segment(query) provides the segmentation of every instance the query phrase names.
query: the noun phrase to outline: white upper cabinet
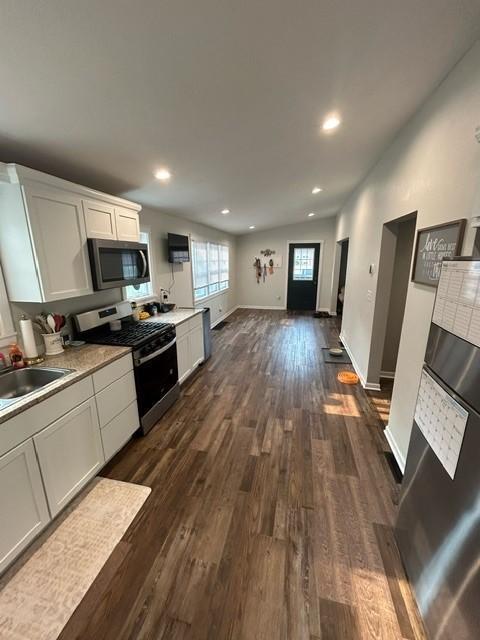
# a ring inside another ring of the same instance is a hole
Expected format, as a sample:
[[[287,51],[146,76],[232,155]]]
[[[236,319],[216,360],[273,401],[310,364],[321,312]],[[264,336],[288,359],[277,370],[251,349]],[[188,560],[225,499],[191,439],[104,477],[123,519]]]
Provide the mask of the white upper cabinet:
[[[27,216],[29,220],[39,276],[39,286],[43,301],[59,300],[88,294],[93,292],[90,273],[86,236],[81,199],[74,194],[70,194],[56,189],[40,187],[36,185],[24,187]]]
[[[115,210],[114,206],[103,202],[88,200],[83,200],[83,209],[84,213],[87,237],[91,238],[108,239],[113,240],[117,239],[117,235],[115,215]]]
[[[16,302],[46,302],[93,294],[88,253],[87,237],[118,240],[139,241],[139,214],[140,206],[125,200],[99,192],[17,165],[7,165],[0,163],[0,256],[9,299]]]
[[[140,237],[139,217],[137,212],[123,207],[115,207],[115,214],[117,234],[117,239],[125,241],[138,242]]]
[[[139,216],[137,211],[124,207],[114,206],[102,201],[87,200],[83,200],[83,206],[87,238],[94,238],[138,242],[140,237]]]

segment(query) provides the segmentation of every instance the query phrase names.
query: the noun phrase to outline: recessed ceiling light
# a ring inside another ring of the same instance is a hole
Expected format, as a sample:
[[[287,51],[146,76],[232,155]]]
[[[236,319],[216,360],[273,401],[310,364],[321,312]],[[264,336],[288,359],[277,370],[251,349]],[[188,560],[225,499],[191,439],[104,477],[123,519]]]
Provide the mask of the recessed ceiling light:
[[[309,214],[308,212],[308,217],[312,217],[316,215],[315,214],[314,212],[310,212]]]
[[[323,191],[324,190],[320,187],[317,186],[312,189],[312,194],[317,194]]]
[[[155,172],[155,178],[161,181],[165,182],[170,180],[171,176],[171,172],[166,168],[161,168]]]
[[[255,225],[251,225],[250,227],[249,225],[249,229],[255,229]]]
[[[330,131],[335,129],[340,125],[341,121],[337,114],[329,114],[325,119],[323,123],[322,127],[324,131]]]
[[[231,213],[229,212],[231,211],[227,208],[225,209],[224,209],[220,212],[224,215]]]

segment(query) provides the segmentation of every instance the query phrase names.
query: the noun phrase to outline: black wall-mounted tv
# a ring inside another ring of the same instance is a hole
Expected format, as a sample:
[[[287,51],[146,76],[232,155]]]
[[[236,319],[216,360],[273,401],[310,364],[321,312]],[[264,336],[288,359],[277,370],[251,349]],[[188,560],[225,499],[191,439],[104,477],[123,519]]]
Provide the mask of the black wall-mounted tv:
[[[168,261],[171,263],[181,263],[190,261],[189,248],[189,241],[188,236],[184,236],[175,234],[168,233]]]

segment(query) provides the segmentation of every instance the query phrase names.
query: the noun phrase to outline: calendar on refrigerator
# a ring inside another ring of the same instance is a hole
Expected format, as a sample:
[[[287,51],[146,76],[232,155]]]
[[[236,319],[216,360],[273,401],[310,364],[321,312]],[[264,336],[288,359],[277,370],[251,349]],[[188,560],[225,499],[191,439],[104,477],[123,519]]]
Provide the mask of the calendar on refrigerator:
[[[415,421],[432,449],[449,475],[453,479],[455,474],[468,418],[468,412],[445,391],[427,372],[423,369],[415,413]]]

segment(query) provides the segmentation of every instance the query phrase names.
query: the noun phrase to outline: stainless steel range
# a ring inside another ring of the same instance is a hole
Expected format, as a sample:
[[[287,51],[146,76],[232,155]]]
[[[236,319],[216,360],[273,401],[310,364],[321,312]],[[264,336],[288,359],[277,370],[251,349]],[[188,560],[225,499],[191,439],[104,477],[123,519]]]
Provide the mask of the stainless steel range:
[[[131,347],[133,351],[134,369],[138,406],[142,432],[147,433],[179,396],[179,391],[175,325],[164,323],[135,321],[132,316],[131,306],[129,302],[122,302],[117,304],[76,315],[75,320],[79,338],[91,343]]]

